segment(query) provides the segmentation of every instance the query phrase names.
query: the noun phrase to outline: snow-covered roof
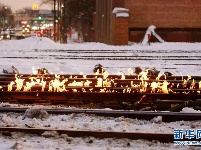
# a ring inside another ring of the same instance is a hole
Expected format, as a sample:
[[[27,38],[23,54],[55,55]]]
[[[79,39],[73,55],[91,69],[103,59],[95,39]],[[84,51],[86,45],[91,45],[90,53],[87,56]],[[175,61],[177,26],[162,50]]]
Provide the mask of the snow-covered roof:
[[[112,12],[113,13],[117,13],[121,11],[128,12],[129,12],[129,10],[124,8],[119,7],[115,7]]]
[[[112,12],[113,13],[117,14],[116,15],[116,17],[129,17],[129,10],[124,8],[116,7],[115,7]]]

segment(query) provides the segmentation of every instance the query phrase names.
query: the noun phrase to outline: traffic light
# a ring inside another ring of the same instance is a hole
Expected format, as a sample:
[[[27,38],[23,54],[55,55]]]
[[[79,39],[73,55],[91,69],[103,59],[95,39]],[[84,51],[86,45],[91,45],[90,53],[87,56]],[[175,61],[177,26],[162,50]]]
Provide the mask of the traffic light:
[[[60,20],[61,19],[59,15],[58,20]]]
[[[41,20],[43,18],[40,16],[38,16],[38,19]]]

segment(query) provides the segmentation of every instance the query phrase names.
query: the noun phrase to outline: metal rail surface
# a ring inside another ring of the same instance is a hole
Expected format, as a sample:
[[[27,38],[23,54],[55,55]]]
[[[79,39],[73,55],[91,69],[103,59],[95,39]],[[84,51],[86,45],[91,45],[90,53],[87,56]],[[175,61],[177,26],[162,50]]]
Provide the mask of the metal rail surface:
[[[25,103],[32,104],[37,103],[58,104],[62,104],[70,106],[79,105],[84,105],[93,103],[103,108],[128,109],[141,110],[149,107],[153,110],[166,110],[177,111],[181,109],[178,105],[183,107],[188,106],[196,106],[200,107],[201,93],[201,76],[193,76],[189,78],[189,76],[161,76],[161,78],[154,76],[148,76],[144,79],[139,79],[139,76],[133,75],[110,75],[104,76],[103,74],[95,75],[53,75],[49,74],[43,75],[39,74],[35,75],[27,74],[16,75],[12,74],[0,74],[0,87],[1,85],[0,98],[0,102],[19,103]],[[56,83],[61,84],[55,88],[51,86]],[[159,86],[153,89],[152,82]],[[163,90],[164,83],[166,91]],[[31,87],[26,86],[31,84]]]
[[[140,139],[145,139],[150,141],[155,140],[168,143],[169,142],[173,142],[174,135],[173,134],[169,134],[151,133],[141,133],[123,132],[117,132],[99,131],[95,131],[77,130],[65,130],[42,128],[27,128],[9,127],[0,127],[0,131],[4,134],[5,134],[5,131],[10,132],[22,132],[27,133],[36,134],[40,135],[47,131],[52,132],[50,131],[55,131],[59,134],[66,134],[71,137],[84,137],[91,136],[97,138],[118,138],[116,139],[126,138],[135,140]],[[7,132],[6,135],[9,135]],[[191,140],[193,140],[192,138]]]
[[[110,117],[120,117],[124,116],[126,118],[139,119],[150,120],[154,118],[155,117],[161,116],[163,122],[167,122],[182,121],[180,120],[186,121],[190,121],[201,120],[201,113],[189,113],[171,112],[165,112],[141,111],[126,111],[124,110],[120,111],[108,110],[102,109],[104,110],[83,109],[42,109],[44,110],[49,114],[63,114],[68,115],[74,113],[74,114],[78,114],[82,113],[91,115],[91,114],[99,116]],[[3,113],[13,112],[16,113],[25,113],[25,111],[29,108],[16,108],[4,107],[0,107],[0,112]]]
[[[91,136],[97,138],[114,138],[119,139],[126,138],[134,140],[143,139],[151,141],[155,140],[158,141],[166,143],[173,142],[174,140],[174,134],[160,133],[143,133],[125,132],[118,132],[100,131],[96,131],[78,130],[65,130],[59,129],[41,128],[27,128],[9,127],[0,127],[0,132],[1,130],[2,134],[8,135],[10,134],[6,132],[21,132],[34,134],[41,135],[45,132],[52,132],[52,131],[56,132],[60,135],[61,134],[66,134],[71,137],[84,137]],[[182,139],[182,141],[196,141],[196,137],[189,139]]]

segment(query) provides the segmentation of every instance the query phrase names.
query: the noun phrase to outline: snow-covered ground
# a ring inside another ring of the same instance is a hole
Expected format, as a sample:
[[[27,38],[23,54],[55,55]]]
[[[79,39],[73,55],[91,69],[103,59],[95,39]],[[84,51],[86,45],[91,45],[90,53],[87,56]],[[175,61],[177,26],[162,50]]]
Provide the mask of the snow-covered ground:
[[[42,128],[58,129],[75,130],[105,131],[122,132],[163,133],[167,133],[172,134],[174,131],[174,129],[200,129],[200,121],[181,121],[166,123],[162,121],[162,117],[159,116],[149,121],[145,120],[132,119],[123,117],[114,118],[112,117],[105,117],[93,115],[81,114],[57,115],[49,114],[45,113],[44,117],[38,116],[34,117],[33,112],[40,109],[44,113],[43,106],[35,106],[29,108],[24,114],[8,113],[0,113],[0,127],[21,127]],[[9,135],[0,135],[0,149],[5,150],[15,149],[20,150],[50,149],[55,150],[55,149],[62,150],[87,150],[91,149],[100,150],[133,150],[137,149],[140,150],[144,148],[156,150],[183,149],[192,149],[196,150],[200,147],[174,146],[173,143],[162,143],[155,141],[138,140],[122,139],[106,138],[108,139],[98,139],[93,137],[77,138],[72,138],[65,134],[58,135],[57,133],[52,132],[47,133],[42,136],[20,133],[13,132]],[[200,113],[200,111],[196,111],[190,108],[185,108],[181,111],[187,113],[189,112]],[[1,103],[0,107],[4,107],[6,105]],[[12,105],[6,104],[8,106],[12,107]],[[17,107],[14,104],[13,107]]]
[[[115,74],[119,71],[127,72],[128,68],[133,68],[139,66],[143,68],[149,67],[150,68],[154,67],[162,72],[169,71],[176,75],[200,75],[201,66],[200,62],[201,54],[201,43],[151,43],[151,45],[142,45],[138,43],[133,43],[128,46],[113,46],[100,43],[76,43],[62,44],[56,43],[49,39],[36,37],[30,37],[23,40],[0,41],[0,57],[1,61],[0,66],[0,70],[14,66],[18,69],[20,73],[32,73],[32,67],[39,68],[45,68],[54,74],[58,74],[62,73],[67,74],[78,74],[82,72],[84,74],[93,74],[93,69],[96,64],[100,63],[111,74]],[[138,132],[173,133],[174,129],[201,129],[200,125],[201,121],[191,121],[185,122],[183,121],[168,123],[163,122],[161,118],[159,122],[132,119],[121,117],[117,118],[92,116],[83,114],[59,115],[50,115],[44,119],[31,118],[27,117],[24,118],[24,114],[4,113],[0,113],[0,127],[13,126],[24,127],[26,124],[32,127],[48,127],[60,129],[74,129],[95,130]],[[115,139],[97,139],[92,137],[82,138],[72,138],[65,135],[57,135],[47,138],[48,137],[19,133],[12,133],[10,136],[0,135],[0,150],[14,149],[21,150],[49,149],[68,150],[87,150],[91,149],[98,150],[103,150],[154,149],[194,149],[200,149],[200,147],[176,146],[171,143],[166,144],[155,141],[150,142],[143,140]],[[190,108],[184,108],[182,112],[192,112],[201,113]],[[4,107],[6,105],[1,103],[0,107]]]
[[[124,71],[122,72],[127,73],[129,68],[134,68],[138,66],[144,68],[148,67],[151,68],[155,67],[155,68],[163,73],[163,72],[167,71],[171,72],[175,75],[200,75],[201,67],[200,58],[201,60],[201,43],[151,43],[151,45],[142,45],[138,43],[133,43],[128,46],[116,46],[108,45],[101,43],[76,43],[62,44],[56,43],[51,40],[47,38],[31,37],[23,40],[0,41],[0,58],[2,63],[0,65],[0,69],[5,69],[13,65],[18,69],[20,73],[32,73],[32,67],[39,68],[47,68],[51,72],[55,74],[63,73],[68,74],[78,74],[82,72],[84,74],[93,74],[93,69],[95,65],[99,63],[111,74],[115,74],[119,71]]]
[[[65,135],[58,136],[47,138],[39,136],[34,136],[29,134],[17,133],[13,133],[11,137],[9,137],[9,141],[7,137],[0,137],[1,146],[0,150],[13,150],[11,149],[18,150],[67,150],[141,150],[145,149],[150,150],[172,150],[176,149],[183,150],[189,150],[193,148],[195,150],[199,150],[199,147],[177,146],[175,146],[171,143],[160,143],[156,141],[152,142],[143,140],[139,140],[119,139],[114,139],[110,138],[106,139],[97,139],[92,137],[80,138],[72,138]]]

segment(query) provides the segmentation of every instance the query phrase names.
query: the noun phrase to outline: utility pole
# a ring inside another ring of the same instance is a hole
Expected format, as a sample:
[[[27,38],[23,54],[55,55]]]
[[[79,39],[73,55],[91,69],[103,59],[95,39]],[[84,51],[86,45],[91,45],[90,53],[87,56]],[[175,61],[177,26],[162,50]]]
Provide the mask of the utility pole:
[[[56,34],[55,36],[56,28],[56,0],[53,0],[54,3],[53,4],[54,6],[53,7],[54,21],[53,35],[54,40],[56,43]]]
[[[61,30],[62,36],[62,41],[63,43],[67,43],[67,21],[66,12],[67,4],[67,0],[62,0],[62,13],[61,14],[62,18],[61,16],[62,22],[62,26]]]
[[[67,43],[67,37],[66,33],[67,35],[66,27],[67,29],[66,22],[66,10],[67,0],[53,0],[54,4],[53,3],[54,7],[54,11],[53,9],[54,13],[54,41],[56,42],[60,41],[62,43]]]
[[[60,41],[60,0],[57,0],[57,30],[56,28],[57,32],[57,41]]]

